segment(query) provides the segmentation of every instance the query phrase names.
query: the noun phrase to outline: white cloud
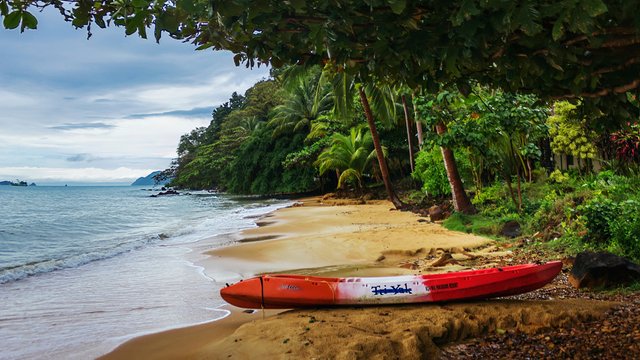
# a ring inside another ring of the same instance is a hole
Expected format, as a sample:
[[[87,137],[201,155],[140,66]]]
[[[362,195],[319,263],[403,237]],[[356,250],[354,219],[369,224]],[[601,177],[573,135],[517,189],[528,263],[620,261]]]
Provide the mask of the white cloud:
[[[37,167],[28,167],[0,167],[0,173],[7,179],[28,179],[28,182],[49,181],[89,182],[129,182],[143,176],[145,176],[156,169],[134,169],[125,167],[121,167],[113,169],[107,169],[91,167],[81,168],[59,168]]]
[[[75,31],[56,14],[46,10],[39,18],[39,30],[22,33],[0,29],[0,41],[3,45],[0,62],[0,157],[0,180],[18,176],[29,180],[41,175],[49,179],[88,181],[111,181],[119,176],[113,169],[126,169],[137,172],[134,177],[146,175],[145,171],[160,169],[169,165],[181,135],[210,122],[210,112],[195,113],[194,109],[212,108],[226,101],[234,91],[242,93],[258,80],[268,75],[268,68],[250,70],[234,67],[231,54],[223,52],[195,52],[192,46],[167,38],[159,45],[149,40],[123,36],[123,29],[95,29],[91,40],[87,40],[85,31]],[[18,169],[30,169],[26,172],[13,173]]]

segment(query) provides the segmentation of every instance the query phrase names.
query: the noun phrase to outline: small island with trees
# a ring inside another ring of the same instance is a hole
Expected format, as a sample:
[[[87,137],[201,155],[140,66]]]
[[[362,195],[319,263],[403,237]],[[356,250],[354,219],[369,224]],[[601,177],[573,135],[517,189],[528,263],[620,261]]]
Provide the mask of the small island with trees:
[[[15,182],[11,181],[0,181],[0,186],[4,185],[5,186],[24,186],[22,187],[31,186],[36,186],[36,184],[32,182],[33,183],[29,184],[25,181],[17,180]]]

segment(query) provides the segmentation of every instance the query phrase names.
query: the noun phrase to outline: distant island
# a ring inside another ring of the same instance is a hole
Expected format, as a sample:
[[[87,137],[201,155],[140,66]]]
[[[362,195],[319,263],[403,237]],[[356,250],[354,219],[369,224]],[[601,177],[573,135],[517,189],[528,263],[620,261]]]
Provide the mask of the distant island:
[[[155,181],[157,180],[153,177],[161,173],[161,171],[155,171],[144,177],[141,177],[134,181],[131,185],[132,186],[148,186],[163,185],[167,184],[170,180],[171,179],[167,179],[160,181]]]
[[[0,181],[0,186],[4,185],[5,186],[36,186],[36,184],[32,182],[33,183],[29,184],[25,181],[16,180],[15,182],[9,181]]]

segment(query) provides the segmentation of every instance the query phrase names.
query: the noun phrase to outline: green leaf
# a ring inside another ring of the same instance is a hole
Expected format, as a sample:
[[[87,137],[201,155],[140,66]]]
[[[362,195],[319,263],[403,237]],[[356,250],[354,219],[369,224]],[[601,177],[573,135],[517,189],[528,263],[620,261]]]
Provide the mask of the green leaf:
[[[13,29],[17,28],[20,24],[22,13],[20,10],[16,10],[6,15],[3,21],[3,24],[6,29]]]
[[[562,20],[559,20],[555,22],[555,23],[552,30],[552,36],[554,41],[558,41],[564,34],[564,25]]]
[[[1,2],[0,3],[0,15],[5,16],[9,12],[9,8],[8,7],[7,2],[3,1]]]
[[[94,21],[99,27],[103,29],[107,27],[106,26],[104,19],[100,16],[96,15],[95,14]]]
[[[406,0],[386,0],[389,5],[392,11],[396,14],[401,14],[404,10],[406,7]]]
[[[293,8],[297,11],[303,11],[306,6],[306,1],[304,0],[290,0],[290,3]]]
[[[559,71],[564,72],[564,69],[559,65],[550,57],[546,56],[545,59],[548,64],[555,69]]]
[[[150,3],[146,0],[132,0],[132,2],[131,2],[134,7],[141,8],[146,8],[149,4]]]
[[[602,0],[583,0],[582,3],[583,7],[588,14],[592,17],[595,17],[605,13],[609,10]]]
[[[133,21],[128,21],[125,26],[125,32],[127,36],[130,35],[135,34],[138,29],[138,28],[137,24]]]
[[[138,26],[138,33],[141,38],[146,39],[147,39],[146,28],[143,23]]]
[[[160,40],[162,35],[162,28],[160,24],[156,21],[154,29],[154,35],[155,39],[158,44]]]
[[[37,27],[38,22],[35,16],[30,13],[26,11],[22,13],[22,29],[27,28],[32,29],[36,29]]]
[[[241,62],[243,57],[242,54],[236,54],[233,58],[233,60],[236,66],[239,66]]]
[[[183,9],[188,13],[195,12],[196,8],[196,6],[193,0],[181,0],[178,2],[178,6]]]

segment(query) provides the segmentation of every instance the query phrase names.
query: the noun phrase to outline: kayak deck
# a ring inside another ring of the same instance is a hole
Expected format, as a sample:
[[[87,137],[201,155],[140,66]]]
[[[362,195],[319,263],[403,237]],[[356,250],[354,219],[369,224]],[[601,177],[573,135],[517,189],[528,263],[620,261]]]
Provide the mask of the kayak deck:
[[[554,279],[562,268],[562,263],[558,261],[541,264],[530,264],[438,274],[392,276],[386,277],[353,277],[339,278],[296,275],[264,275],[241,281],[221,290],[221,295],[224,300],[233,305],[245,308],[268,309],[344,305],[360,305],[436,302],[488,298],[520,294],[540,288]]]

